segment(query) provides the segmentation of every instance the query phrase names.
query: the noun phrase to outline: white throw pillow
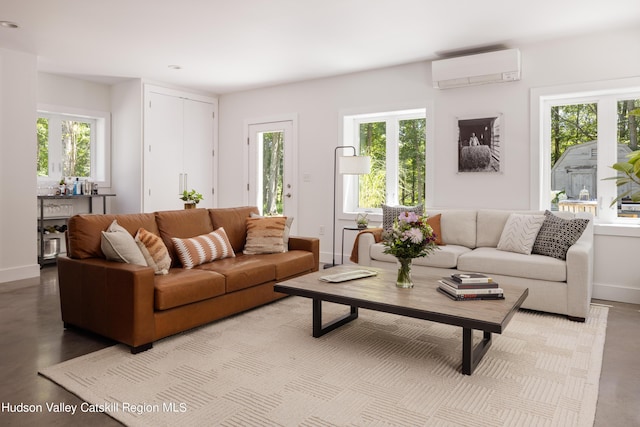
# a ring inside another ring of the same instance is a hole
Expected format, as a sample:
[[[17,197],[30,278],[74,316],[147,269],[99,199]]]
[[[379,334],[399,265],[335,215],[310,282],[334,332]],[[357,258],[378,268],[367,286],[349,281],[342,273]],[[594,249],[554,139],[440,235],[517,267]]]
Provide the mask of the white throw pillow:
[[[497,246],[499,250],[525,254],[530,255],[537,236],[546,216],[542,215],[511,214],[508,218]]]

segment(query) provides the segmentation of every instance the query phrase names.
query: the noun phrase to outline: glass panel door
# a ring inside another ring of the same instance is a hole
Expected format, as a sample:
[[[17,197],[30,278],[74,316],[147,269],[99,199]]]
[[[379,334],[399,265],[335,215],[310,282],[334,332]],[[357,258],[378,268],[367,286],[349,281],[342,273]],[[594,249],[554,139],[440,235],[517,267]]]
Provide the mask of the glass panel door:
[[[264,216],[276,216],[283,215],[289,217],[295,216],[297,211],[294,183],[293,134],[293,123],[288,121],[249,125],[249,198],[250,204],[255,204]]]

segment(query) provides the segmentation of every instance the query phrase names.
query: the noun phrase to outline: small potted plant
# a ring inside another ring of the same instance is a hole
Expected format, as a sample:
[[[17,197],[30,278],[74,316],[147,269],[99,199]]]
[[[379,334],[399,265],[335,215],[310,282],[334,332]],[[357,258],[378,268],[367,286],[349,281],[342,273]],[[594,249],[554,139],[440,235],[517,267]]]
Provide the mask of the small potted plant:
[[[369,222],[367,213],[363,213],[365,214],[358,214],[356,218],[357,227],[360,229],[364,229],[367,228]]]
[[[184,205],[185,209],[195,208],[198,203],[204,198],[201,193],[196,192],[193,188],[191,191],[184,190],[180,198],[182,200],[185,202]]]

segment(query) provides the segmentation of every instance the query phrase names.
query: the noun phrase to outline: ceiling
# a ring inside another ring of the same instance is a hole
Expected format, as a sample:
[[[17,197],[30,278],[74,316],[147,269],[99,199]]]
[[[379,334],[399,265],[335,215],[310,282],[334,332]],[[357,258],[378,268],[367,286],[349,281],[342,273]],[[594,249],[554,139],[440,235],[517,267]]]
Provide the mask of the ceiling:
[[[108,83],[136,77],[167,83],[210,93],[219,94],[436,58],[488,46],[519,47],[528,43],[639,25],[640,19],[640,0],[542,0],[530,1],[508,0],[145,0],[0,0],[0,19],[17,23],[18,29],[0,28],[0,47],[37,54],[39,71],[66,75]],[[169,65],[177,65],[182,69],[171,69]]]

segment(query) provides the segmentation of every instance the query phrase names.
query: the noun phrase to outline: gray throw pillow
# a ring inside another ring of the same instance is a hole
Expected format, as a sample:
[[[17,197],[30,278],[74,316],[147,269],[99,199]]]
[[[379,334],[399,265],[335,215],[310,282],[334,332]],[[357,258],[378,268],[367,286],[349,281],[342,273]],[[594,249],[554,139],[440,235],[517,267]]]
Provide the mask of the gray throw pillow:
[[[569,248],[578,240],[589,223],[589,219],[565,219],[561,218],[547,210],[545,213],[545,219],[534,243],[532,253],[549,256],[557,259],[566,260],[566,254]]]
[[[383,204],[382,206],[383,212],[383,230],[386,231],[392,229],[395,221],[402,212],[414,212],[420,215],[424,215],[424,205],[422,204],[414,206],[404,206],[400,205],[396,206],[391,206]]]
[[[132,264],[147,266],[147,262],[135,241],[133,236],[123,227],[118,224],[115,219],[106,231],[102,231],[101,245],[101,249],[107,260]]]

